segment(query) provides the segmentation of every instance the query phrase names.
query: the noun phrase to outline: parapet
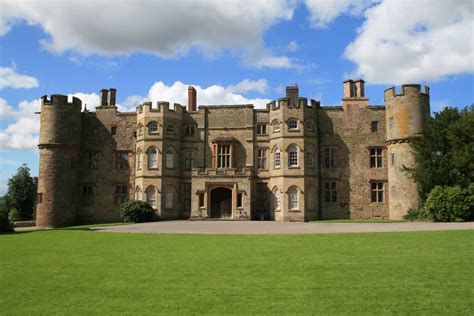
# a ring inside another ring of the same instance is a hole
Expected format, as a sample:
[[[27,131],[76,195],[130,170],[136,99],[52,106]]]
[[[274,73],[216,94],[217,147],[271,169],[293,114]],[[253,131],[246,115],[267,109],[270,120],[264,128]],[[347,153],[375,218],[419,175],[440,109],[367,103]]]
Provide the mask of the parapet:
[[[422,95],[429,96],[429,88],[428,86],[424,86],[423,92],[421,89],[421,85],[419,84],[405,84],[401,86],[401,93],[396,94],[395,87],[391,87],[385,90],[384,93],[384,99],[404,96],[410,94],[418,94]]]
[[[59,106],[64,106],[68,105],[78,109],[81,110],[82,108],[82,101],[78,98],[73,96],[72,98],[72,102],[68,102],[68,96],[66,95],[57,94],[53,94],[49,100],[48,99],[47,95],[42,96],[41,99],[42,106],[46,105]]]

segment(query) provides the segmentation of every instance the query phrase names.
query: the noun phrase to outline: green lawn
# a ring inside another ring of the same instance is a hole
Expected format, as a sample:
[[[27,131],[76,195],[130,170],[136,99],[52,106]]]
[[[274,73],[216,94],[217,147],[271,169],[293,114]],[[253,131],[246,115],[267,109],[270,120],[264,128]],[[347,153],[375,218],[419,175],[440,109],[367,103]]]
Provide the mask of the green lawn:
[[[103,233],[76,229],[18,233],[0,236],[0,314],[114,314],[119,313],[162,314],[252,314],[446,314],[472,314],[474,309],[473,296],[474,231],[296,235],[170,235]]]

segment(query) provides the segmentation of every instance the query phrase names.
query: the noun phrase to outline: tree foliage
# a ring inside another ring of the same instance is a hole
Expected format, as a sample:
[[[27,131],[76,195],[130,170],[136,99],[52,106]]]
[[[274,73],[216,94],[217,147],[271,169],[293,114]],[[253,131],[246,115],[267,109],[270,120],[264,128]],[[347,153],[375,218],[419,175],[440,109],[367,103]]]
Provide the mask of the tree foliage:
[[[8,218],[9,206],[8,196],[3,196],[1,197],[0,198],[0,233],[13,231],[13,228]]]
[[[33,220],[36,191],[36,182],[34,178],[30,176],[30,170],[26,164],[19,167],[16,174],[11,177],[8,181],[8,192],[7,194],[8,198],[9,208],[13,208],[17,210],[19,220]]]
[[[467,188],[470,184],[474,182],[474,104],[460,111],[455,108],[446,108],[439,112],[434,114],[434,117],[428,119],[423,128],[421,137],[412,139],[412,147],[416,160],[416,164],[415,168],[409,170],[413,175],[418,184],[422,201],[426,200],[427,196],[436,185],[445,186]]]

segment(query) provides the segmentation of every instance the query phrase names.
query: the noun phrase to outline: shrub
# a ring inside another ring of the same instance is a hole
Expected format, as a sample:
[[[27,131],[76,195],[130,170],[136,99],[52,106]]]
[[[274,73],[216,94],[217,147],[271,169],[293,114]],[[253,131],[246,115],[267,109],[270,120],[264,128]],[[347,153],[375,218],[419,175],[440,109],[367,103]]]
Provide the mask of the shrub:
[[[14,222],[19,220],[19,214],[16,208],[11,208],[8,214],[8,218],[10,222]]]
[[[5,209],[0,209],[0,233],[5,232],[11,232],[13,231],[13,227],[8,218],[8,215]]]
[[[121,210],[120,210],[122,221],[127,222],[136,222],[134,223],[152,221],[155,215],[153,208],[147,203],[142,201],[138,201],[134,200],[135,201],[129,201],[121,205]]]
[[[407,213],[403,218],[409,221],[417,221],[426,220],[428,219],[426,215],[426,214],[422,208],[410,208],[407,212]]]
[[[464,221],[474,220],[474,184],[470,184],[467,188],[461,188],[460,186],[446,187],[436,186],[428,195],[425,205],[425,211],[430,220],[439,222]]]

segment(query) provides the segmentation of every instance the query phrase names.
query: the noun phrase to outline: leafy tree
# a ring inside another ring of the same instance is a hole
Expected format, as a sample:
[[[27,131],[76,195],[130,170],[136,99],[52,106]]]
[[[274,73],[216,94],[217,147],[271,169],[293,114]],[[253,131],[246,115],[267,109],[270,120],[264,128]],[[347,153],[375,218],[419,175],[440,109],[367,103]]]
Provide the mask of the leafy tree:
[[[8,202],[8,198],[7,196],[4,196],[0,197],[0,233],[5,232],[9,232],[13,231],[13,228],[8,218],[9,206]]]
[[[429,193],[425,203],[424,211],[427,217],[432,220],[445,222],[450,221],[468,221],[474,219],[474,182],[464,189],[459,186],[449,187],[445,187],[437,186]]]
[[[412,169],[407,169],[414,177],[418,184],[422,201],[426,200],[427,196],[435,186],[453,187],[458,185],[462,188],[467,188],[470,184],[474,182],[474,104],[460,111],[455,108],[446,108],[435,114],[433,118],[428,119],[423,128],[421,136],[412,140],[412,147],[416,161],[416,166]]]
[[[17,210],[19,220],[31,220],[33,219],[36,191],[36,184],[34,179],[30,175],[30,170],[25,163],[19,167],[16,174],[11,177],[8,181],[8,193],[9,207]]]
[[[135,200],[134,200],[123,203],[121,206],[120,212],[121,216],[123,222],[135,222],[135,223],[152,221],[155,215],[153,208],[147,203],[143,201]]]

